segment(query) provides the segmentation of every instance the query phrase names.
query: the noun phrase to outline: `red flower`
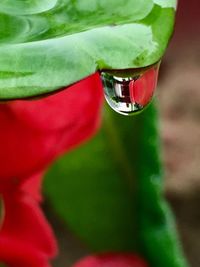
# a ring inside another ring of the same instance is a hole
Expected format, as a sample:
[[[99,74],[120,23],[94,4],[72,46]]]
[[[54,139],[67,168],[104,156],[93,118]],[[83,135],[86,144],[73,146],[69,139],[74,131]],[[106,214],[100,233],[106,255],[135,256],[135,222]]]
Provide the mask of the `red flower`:
[[[61,153],[65,152],[89,138],[98,128],[100,120],[100,113],[102,102],[102,86],[98,74],[95,74],[73,85],[69,88],[58,93],[42,99],[33,101],[26,101],[20,100],[0,105],[0,182],[4,181],[15,183],[17,179],[21,181],[35,172],[42,170],[47,167],[52,160]]]
[[[102,88],[98,73],[94,74],[69,88],[51,96],[39,100],[31,101],[24,101],[20,100],[3,104],[0,105],[0,197],[3,199],[5,214],[0,230],[0,262],[7,264],[10,267],[49,267],[48,261],[56,252],[56,243],[52,232],[38,205],[41,199],[40,191],[40,187],[42,175],[41,171],[45,169],[58,155],[74,147],[90,137],[97,129],[100,123],[100,113],[102,101]]]
[[[56,247],[56,243],[51,229],[40,209],[38,201],[39,193],[35,194],[39,186],[38,180],[41,180],[40,174],[30,177],[30,179],[32,186],[31,191],[29,185],[16,186],[10,187],[8,191],[2,193],[3,205],[5,213],[1,226],[0,235],[0,262],[6,263],[10,267],[45,267],[49,266],[48,262],[50,258],[54,256],[57,250]],[[33,181],[37,181],[34,184]]]
[[[102,254],[89,256],[81,260],[72,267],[148,267],[144,260],[143,260],[137,256],[130,253],[104,253],[106,254]]]

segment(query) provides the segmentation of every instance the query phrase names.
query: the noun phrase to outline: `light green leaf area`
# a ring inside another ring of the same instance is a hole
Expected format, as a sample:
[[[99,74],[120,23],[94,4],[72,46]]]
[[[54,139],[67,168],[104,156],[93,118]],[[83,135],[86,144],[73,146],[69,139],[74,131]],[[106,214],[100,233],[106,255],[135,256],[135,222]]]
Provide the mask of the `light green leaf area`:
[[[163,7],[172,7],[176,9],[177,5],[177,1],[175,0],[154,0],[154,4],[155,3]]]
[[[1,0],[0,7],[0,99],[24,98],[47,93],[70,85],[102,69],[122,69],[142,67],[155,63],[162,57],[173,29],[175,11],[171,0],[133,0],[45,0],[41,1],[37,0],[28,1],[14,0]]]
[[[54,208],[67,225],[94,251],[133,251],[142,255],[147,261],[150,267],[186,267],[187,265],[181,251],[177,236],[173,218],[163,195],[163,188],[162,169],[159,156],[160,151],[157,128],[157,116],[154,105],[150,105],[143,113],[133,117],[123,117],[109,110],[105,112],[103,126],[99,133],[88,143],[61,158],[50,168],[45,181],[45,191],[48,198]]]

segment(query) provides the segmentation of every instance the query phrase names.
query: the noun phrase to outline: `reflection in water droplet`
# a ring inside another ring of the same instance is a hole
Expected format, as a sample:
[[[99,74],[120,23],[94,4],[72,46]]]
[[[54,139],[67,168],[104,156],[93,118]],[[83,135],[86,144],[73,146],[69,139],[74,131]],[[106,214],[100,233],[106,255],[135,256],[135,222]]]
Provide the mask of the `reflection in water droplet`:
[[[152,98],[155,89],[157,84],[157,80],[159,67],[159,63],[149,68],[135,69],[130,70],[102,71],[101,76],[104,88],[104,91],[106,100],[112,109],[121,114],[126,115],[131,115],[136,113],[140,111],[149,104]]]

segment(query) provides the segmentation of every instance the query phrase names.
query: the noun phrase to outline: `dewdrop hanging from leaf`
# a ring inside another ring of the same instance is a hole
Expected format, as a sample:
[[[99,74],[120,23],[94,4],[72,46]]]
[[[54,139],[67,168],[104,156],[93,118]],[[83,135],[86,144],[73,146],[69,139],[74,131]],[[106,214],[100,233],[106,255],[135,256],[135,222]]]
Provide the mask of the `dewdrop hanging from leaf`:
[[[159,68],[159,64],[154,65],[148,68],[128,70],[106,71],[101,72],[102,82],[103,82],[105,98],[110,107],[117,112],[123,115],[130,115],[138,113],[142,110],[150,103],[154,93],[155,88],[156,89],[158,73]]]

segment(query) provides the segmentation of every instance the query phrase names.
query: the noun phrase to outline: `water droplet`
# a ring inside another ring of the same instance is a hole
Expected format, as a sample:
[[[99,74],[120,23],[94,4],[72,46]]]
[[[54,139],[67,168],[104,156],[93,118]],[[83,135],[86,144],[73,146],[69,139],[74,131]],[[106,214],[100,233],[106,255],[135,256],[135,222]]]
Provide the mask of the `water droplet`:
[[[109,70],[101,72],[101,76],[104,88],[104,92],[106,100],[111,108],[117,112],[123,115],[131,115],[141,111],[143,108],[149,104],[153,96],[157,83],[158,72],[159,68],[159,64],[157,64],[147,68],[124,70],[115,70],[109,71]]]

